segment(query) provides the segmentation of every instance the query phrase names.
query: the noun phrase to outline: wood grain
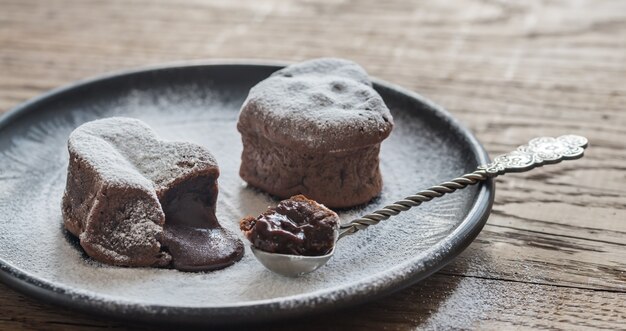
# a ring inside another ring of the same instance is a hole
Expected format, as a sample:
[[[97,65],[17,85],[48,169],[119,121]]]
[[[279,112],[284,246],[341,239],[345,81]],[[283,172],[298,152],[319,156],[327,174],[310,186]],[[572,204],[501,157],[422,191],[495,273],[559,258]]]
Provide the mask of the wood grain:
[[[428,329],[466,329],[470,328],[489,329],[531,328],[536,329],[545,328],[570,330],[581,328],[616,329],[623,328],[626,306],[622,293],[600,291],[488,279],[476,277],[456,276],[439,273],[416,285],[386,298],[369,304],[332,313],[309,317],[275,325],[267,325],[255,327],[260,330],[293,330],[294,323],[303,331],[326,329],[347,330],[354,329],[389,330]],[[8,294],[0,293],[0,303],[10,318],[0,318],[0,328],[12,329],[83,330],[87,328],[99,329],[104,328],[127,330],[153,330],[159,327],[134,325],[90,317],[60,308],[43,305],[31,299]]]
[[[556,0],[515,2],[490,0],[436,1],[375,1],[319,0],[297,1],[166,1],[0,0],[0,113],[49,89],[109,71],[180,60],[228,58],[249,58],[296,61],[319,56],[342,56],[359,62],[373,75],[416,91],[445,107],[470,128],[493,155],[505,152],[535,136],[574,133],[588,137],[591,145],[583,160],[498,179],[496,202],[487,226],[472,245],[450,265],[426,281],[377,302],[334,313],[296,321],[310,329],[509,329],[622,329],[626,328],[626,27],[626,1]],[[134,328],[128,324],[106,321],[36,302],[0,285],[0,329],[66,329]],[[265,329],[282,329],[281,325],[269,325]]]

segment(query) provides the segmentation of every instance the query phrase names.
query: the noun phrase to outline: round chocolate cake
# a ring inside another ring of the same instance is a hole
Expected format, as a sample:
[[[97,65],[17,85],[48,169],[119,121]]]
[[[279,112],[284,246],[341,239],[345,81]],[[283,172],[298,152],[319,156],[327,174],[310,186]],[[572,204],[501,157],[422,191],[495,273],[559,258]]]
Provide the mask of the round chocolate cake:
[[[389,111],[379,94],[374,90],[366,72],[357,64],[343,59],[323,58],[292,65],[276,72],[252,88],[240,112],[237,127],[242,136],[244,147],[240,172],[241,177],[251,185],[281,198],[302,194],[330,207],[343,208],[366,203],[382,191],[382,180],[379,168],[379,157],[380,143],[389,136],[393,126],[393,121]]]
[[[206,148],[190,143],[162,141],[143,121],[127,118],[109,118],[83,124],[69,135],[68,147],[70,156],[66,188],[62,204],[64,224],[66,229],[79,238],[80,244],[88,255],[101,262],[115,265],[141,267],[145,266],[162,267],[170,266],[180,270],[194,271],[219,269],[231,265],[243,256],[243,243],[233,234],[221,227],[215,215],[215,205],[218,193],[217,179],[220,173],[215,160]]]

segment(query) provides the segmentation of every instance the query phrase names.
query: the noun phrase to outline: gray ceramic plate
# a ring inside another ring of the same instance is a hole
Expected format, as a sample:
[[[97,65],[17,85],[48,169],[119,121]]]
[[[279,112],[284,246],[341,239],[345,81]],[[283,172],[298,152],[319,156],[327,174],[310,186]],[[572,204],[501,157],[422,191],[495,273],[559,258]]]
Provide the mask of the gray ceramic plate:
[[[45,301],[97,314],[140,321],[205,324],[227,324],[273,320],[335,309],[374,299],[412,284],[435,272],[457,255],[471,242],[482,228],[491,208],[494,192],[493,182],[489,181],[426,204],[339,242],[336,254],[329,264],[313,274],[297,279],[283,278],[264,269],[247,250],[244,258],[232,267],[211,273],[185,273],[172,270],[122,268],[102,265],[87,258],[74,239],[64,232],[61,225],[60,199],[64,188],[67,162],[66,140],[72,130],[83,122],[110,116],[129,116],[144,120],[165,138],[191,141],[205,145],[215,154],[221,169],[218,216],[224,226],[236,231],[238,219],[246,215],[256,215],[276,200],[245,186],[238,176],[241,147],[240,138],[235,126],[238,111],[250,87],[281,67],[275,65],[241,64],[188,64],[129,71],[82,82],[53,91],[19,106],[0,120],[0,279],[14,288]],[[489,158],[475,138],[446,112],[418,95],[378,80],[376,87],[392,111],[396,126],[391,136],[382,144],[381,165],[385,187],[380,197],[365,207],[342,212],[340,216],[345,221],[426,187],[468,172]]]

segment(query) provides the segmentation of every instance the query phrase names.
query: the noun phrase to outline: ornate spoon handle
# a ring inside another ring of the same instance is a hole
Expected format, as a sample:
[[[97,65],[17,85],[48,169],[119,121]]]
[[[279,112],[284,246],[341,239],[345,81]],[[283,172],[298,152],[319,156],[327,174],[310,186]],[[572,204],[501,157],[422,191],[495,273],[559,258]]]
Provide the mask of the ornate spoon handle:
[[[495,157],[491,163],[480,166],[473,172],[418,192],[403,199],[395,202],[371,213],[363,216],[341,226],[339,238],[350,235],[371,225],[375,225],[382,221],[433,199],[499,175],[511,172],[524,172],[543,165],[557,163],[563,160],[577,159],[583,156],[584,150],[589,142],[585,137],[574,135],[565,135],[557,138],[549,137],[541,137],[530,140],[528,144],[520,146],[514,151]]]

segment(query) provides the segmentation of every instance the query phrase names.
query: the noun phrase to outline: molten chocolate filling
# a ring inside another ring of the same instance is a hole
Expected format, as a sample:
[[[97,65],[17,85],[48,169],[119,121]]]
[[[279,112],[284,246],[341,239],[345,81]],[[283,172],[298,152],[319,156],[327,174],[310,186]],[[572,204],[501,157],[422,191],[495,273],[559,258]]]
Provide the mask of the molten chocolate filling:
[[[215,205],[217,197],[217,184],[214,178],[208,177],[197,177],[179,184],[167,192],[161,201],[165,215],[164,235],[162,241],[163,248],[168,250],[172,257],[172,266],[176,269],[183,271],[204,271],[220,269],[231,265],[240,259],[243,254],[243,243],[231,233],[221,227],[215,215]]]
[[[318,256],[330,253],[334,246],[340,220],[335,212],[301,195],[285,200],[281,201],[276,208],[271,208],[256,218],[252,217],[247,217],[241,220],[240,227],[255,248],[272,253],[312,256]]]

